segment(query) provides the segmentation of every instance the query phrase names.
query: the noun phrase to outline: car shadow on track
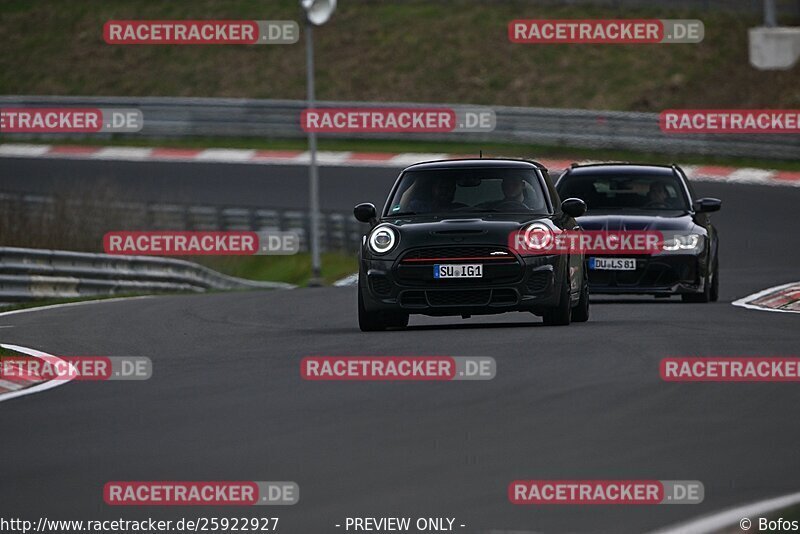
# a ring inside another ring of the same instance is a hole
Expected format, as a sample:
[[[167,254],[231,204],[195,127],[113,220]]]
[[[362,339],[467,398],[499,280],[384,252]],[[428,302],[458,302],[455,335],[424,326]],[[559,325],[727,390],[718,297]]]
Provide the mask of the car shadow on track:
[[[449,329],[476,329],[499,328],[519,328],[546,327],[542,322],[517,322],[501,323],[485,322],[487,323],[439,324],[411,325],[404,330],[409,331],[444,330]]]
[[[615,304],[688,304],[678,299],[662,299],[642,297],[642,298],[607,298],[600,299],[594,298],[590,298],[590,302],[592,305]]]

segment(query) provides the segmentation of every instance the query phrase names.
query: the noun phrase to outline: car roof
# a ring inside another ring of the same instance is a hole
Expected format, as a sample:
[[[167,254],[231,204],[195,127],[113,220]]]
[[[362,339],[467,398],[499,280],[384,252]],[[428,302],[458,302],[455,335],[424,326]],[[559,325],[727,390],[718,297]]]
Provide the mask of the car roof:
[[[611,163],[601,163],[597,164],[578,165],[568,168],[563,178],[570,176],[593,175],[614,174],[618,175],[623,174],[639,175],[646,174],[650,174],[671,175],[675,173],[674,166],[649,164]]]
[[[541,164],[531,160],[504,158],[466,158],[464,159],[459,159],[439,160],[416,163],[405,168],[403,172],[414,170],[456,169],[461,168],[513,168],[530,169],[537,168],[544,171],[548,170]]]

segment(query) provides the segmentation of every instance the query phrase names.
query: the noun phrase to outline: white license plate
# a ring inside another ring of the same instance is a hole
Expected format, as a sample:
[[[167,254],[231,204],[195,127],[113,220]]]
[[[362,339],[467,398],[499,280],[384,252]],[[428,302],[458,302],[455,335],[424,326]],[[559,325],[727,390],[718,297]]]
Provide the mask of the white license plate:
[[[482,264],[449,264],[445,265],[439,264],[434,264],[434,279],[455,278],[482,278]]]
[[[636,260],[632,258],[617,258],[589,257],[589,270],[636,270]]]

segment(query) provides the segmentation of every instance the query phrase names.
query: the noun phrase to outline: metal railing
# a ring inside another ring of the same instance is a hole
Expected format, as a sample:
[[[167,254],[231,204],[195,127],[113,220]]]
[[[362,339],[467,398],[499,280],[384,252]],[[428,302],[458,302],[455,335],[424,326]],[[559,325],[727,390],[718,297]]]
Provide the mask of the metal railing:
[[[295,287],[286,283],[253,281],[228,276],[194,263],[178,259],[143,256],[120,256],[104,254],[8,247],[0,247],[0,302],[8,302],[55,298],[76,297],[159,292],[200,292],[211,289],[220,290],[263,289],[289,289]]]
[[[666,134],[660,130],[658,113],[651,113],[495,106],[496,128],[493,132],[319,134],[320,137],[332,137],[463,142],[507,142],[585,148],[599,148],[681,154],[707,154],[767,158],[800,159],[800,135]],[[115,134],[121,136],[161,138],[214,137],[302,138],[306,135],[300,127],[300,115],[305,106],[305,101],[207,98],[139,97],[0,96],[0,106],[68,106],[134,108],[141,110],[144,117],[144,127],[139,133]],[[346,102],[318,101],[319,107],[422,107],[439,106],[463,109],[468,105]],[[21,139],[37,137],[31,134],[3,134],[8,139]],[[59,138],[52,133],[47,138]]]
[[[102,205],[102,214],[76,199],[61,199],[48,195],[0,192],[0,225],[5,224],[6,228],[0,228],[0,238],[8,239],[29,231],[29,226],[53,228],[55,232],[71,223],[64,220],[66,214],[77,214],[81,228],[81,248],[90,250],[102,244],[102,237],[106,232],[124,229],[149,230],[175,230],[211,231],[246,230],[261,232],[293,232],[299,235],[299,251],[308,252],[308,237],[310,233],[310,219],[306,211],[288,209],[284,210],[246,207],[227,207],[181,204],[118,202],[107,202]],[[323,252],[335,251],[354,252],[358,249],[362,236],[368,231],[369,225],[356,221],[351,213],[335,212],[322,212],[320,219],[321,248]],[[72,242],[76,240],[67,236],[56,235],[53,243]],[[21,230],[14,234],[14,226]]]

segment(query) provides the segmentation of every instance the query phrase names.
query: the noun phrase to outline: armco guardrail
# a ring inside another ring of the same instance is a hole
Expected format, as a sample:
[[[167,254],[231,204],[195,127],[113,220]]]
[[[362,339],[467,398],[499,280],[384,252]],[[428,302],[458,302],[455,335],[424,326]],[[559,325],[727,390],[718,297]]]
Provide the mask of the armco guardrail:
[[[0,191],[0,237],[5,236],[19,242],[18,237],[29,232],[28,225],[42,227],[41,221],[61,220],[60,227],[68,227],[70,223],[64,220],[64,213],[80,214],[81,222],[87,226],[80,233],[86,250],[91,250],[102,241],[103,234],[109,231],[122,229],[155,230],[229,231],[234,230],[293,232],[299,235],[299,251],[308,252],[308,237],[310,233],[310,217],[306,211],[289,209],[276,209],[230,206],[226,207],[182,204],[119,202],[103,203],[101,216],[90,217],[83,215],[97,212],[97,206],[83,204],[83,200],[74,198],[60,199],[51,195],[32,194]],[[367,231],[369,226],[354,219],[352,213],[332,212],[322,212],[319,227],[322,252],[335,251],[355,252],[358,248],[362,237]],[[63,238],[74,246],[74,239]]]
[[[338,137],[359,138],[477,142],[507,142],[574,147],[618,149],[680,154],[710,154],[767,158],[800,159],[800,135],[717,135],[695,134],[688,135],[666,134],[660,130],[658,113],[650,113],[494,106],[497,128],[492,132],[338,134]],[[180,138],[196,136],[215,137],[223,136],[277,138],[300,138],[306,136],[300,126],[300,113],[305,107],[305,101],[163,97],[74,97],[52,96],[0,96],[0,106],[70,106],[136,108],[143,112],[145,126],[139,133],[123,134],[131,137]],[[351,108],[413,106],[421,107],[444,106],[460,109],[476,106],[443,104],[378,103],[324,101],[317,103],[319,107],[334,106]],[[11,139],[32,138],[32,134],[4,134]],[[337,137],[333,134],[321,134],[320,137]]]
[[[0,302],[24,301],[37,299],[110,295],[143,292],[169,292],[188,291],[199,292],[211,289],[226,290],[249,289],[291,289],[293,285],[275,282],[260,282],[231,277],[190,262],[176,259],[144,256],[125,256],[52,250],[0,247]]]

